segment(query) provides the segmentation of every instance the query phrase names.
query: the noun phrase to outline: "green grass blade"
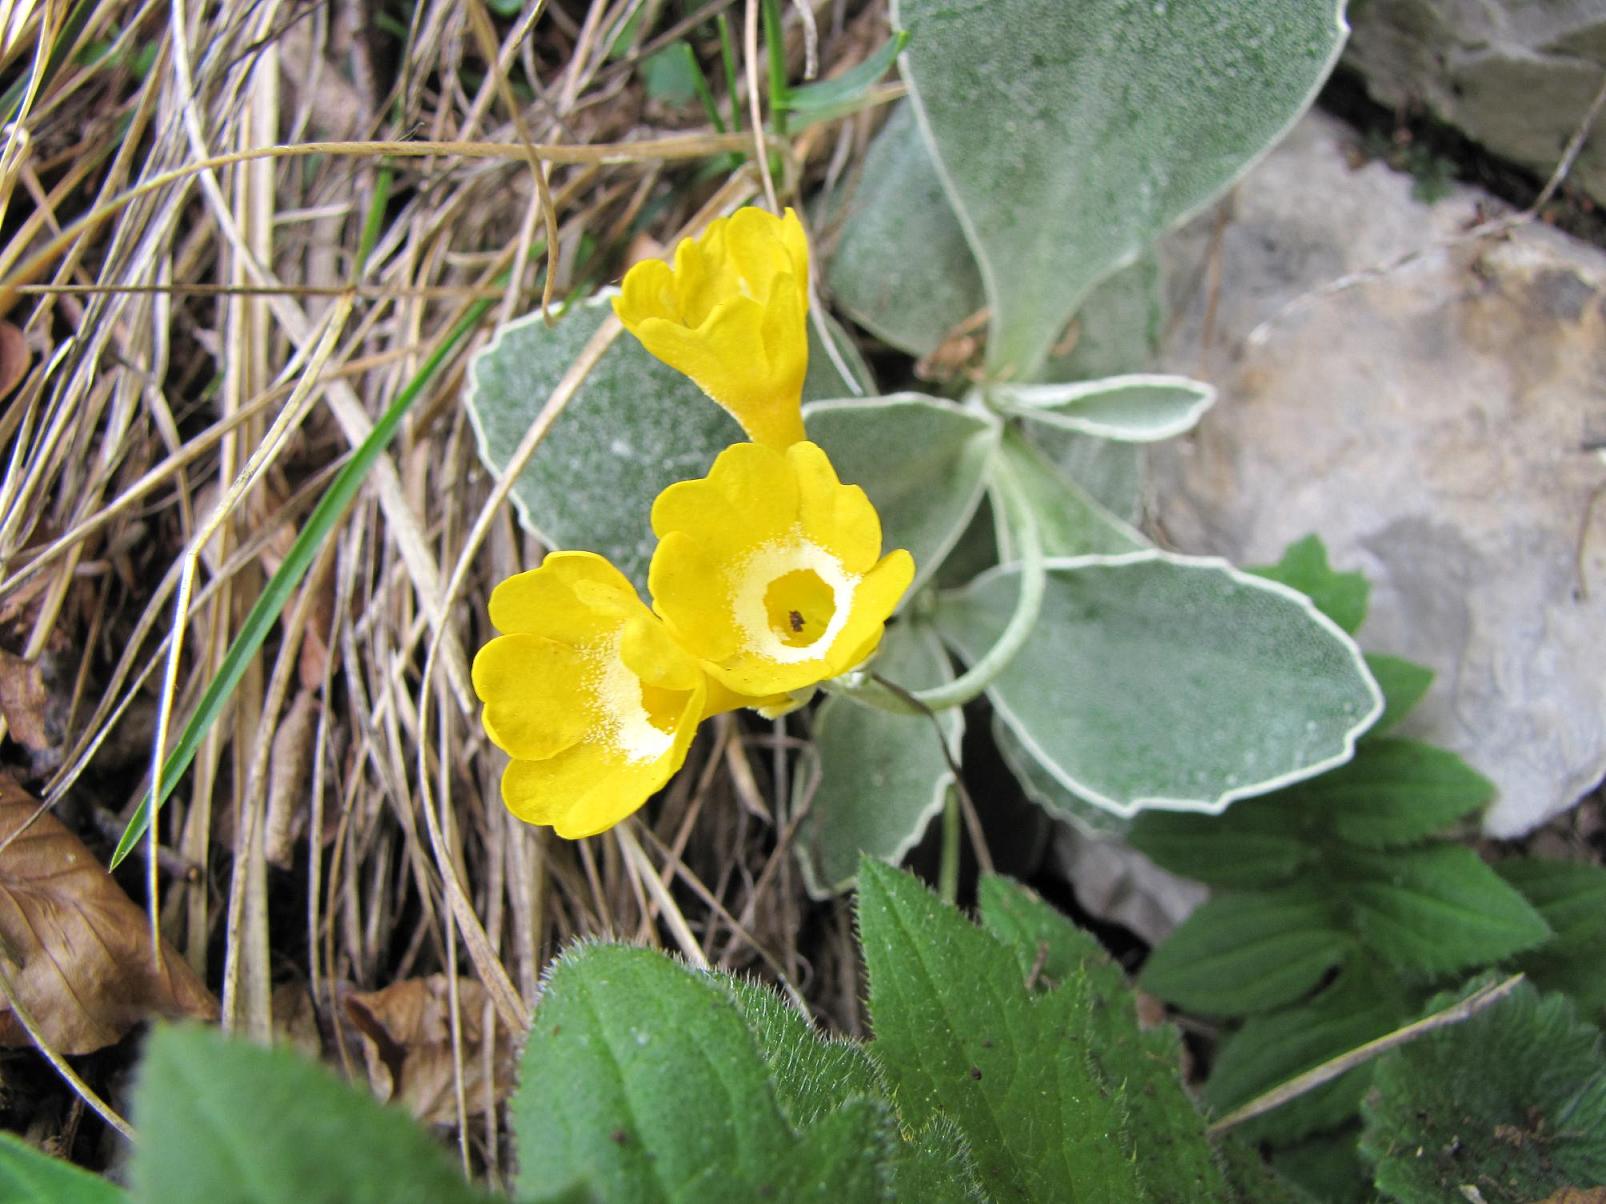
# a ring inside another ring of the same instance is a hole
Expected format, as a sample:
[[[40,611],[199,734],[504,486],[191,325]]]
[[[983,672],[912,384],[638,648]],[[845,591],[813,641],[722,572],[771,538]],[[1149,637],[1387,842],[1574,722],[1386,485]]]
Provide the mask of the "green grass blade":
[[[237,686],[249,662],[262,645],[297,585],[309,570],[328,535],[346,511],[368,473],[394,437],[406,412],[462,341],[475,328],[494,302],[490,299],[479,300],[430,355],[414,377],[389,406],[371,432],[332,481],[285,558],[250,611],[198,705],[162,768],[160,808],[192,761],[202,741]],[[153,811],[151,794],[147,792],[128,824],[110,861],[113,869],[125,859],[149,827]]]

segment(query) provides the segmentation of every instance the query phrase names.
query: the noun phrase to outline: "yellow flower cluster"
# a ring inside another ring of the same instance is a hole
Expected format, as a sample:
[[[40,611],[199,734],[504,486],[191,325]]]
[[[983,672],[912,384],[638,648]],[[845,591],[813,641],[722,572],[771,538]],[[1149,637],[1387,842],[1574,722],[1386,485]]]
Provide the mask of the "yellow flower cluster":
[[[517,817],[575,839],[605,830],[637,810],[682,765],[698,722],[744,705],[777,714],[819,683],[861,665],[872,653],[914,573],[913,559],[901,548],[882,557],[880,517],[860,487],[841,484],[824,450],[804,438],[800,399],[807,363],[808,256],[805,236],[796,216],[744,209],[676,249],[673,266],[654,259],[631,268],[613,305],[622,322],[655,356],[686,374],[736,418],[753,442],[732,445],[717,457],[707,477],[671,485],[655,500],[650,517],[658,543],[649,570],[652,610],[604,557],[581,551],[551,552],[538,568],[500,582],[489,600],[492,623],[502,633],[479,651],[472,671],[487,733],[512,759],[501,782],[504,802]]]

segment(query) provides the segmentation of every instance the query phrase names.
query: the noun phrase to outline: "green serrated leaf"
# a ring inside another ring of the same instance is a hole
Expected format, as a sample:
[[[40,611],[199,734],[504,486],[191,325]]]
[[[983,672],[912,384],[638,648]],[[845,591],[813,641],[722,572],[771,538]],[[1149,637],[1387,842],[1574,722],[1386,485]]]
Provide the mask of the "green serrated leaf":
[[[859,870],[859,922],[870,989],[870,1016],[876,1037],[869,1050],[885,1069],[905,1125],[921,1126],[940,1113],[953,1118],[969,1141],[978,1174],[996,1199],[1041,1199],[1047,1201],[1139,1201],[1194,1198],[1168,1177],[1175,1170],[1132,1122],[1126,1103],[1133,1088],[1100,1069],[1089,1033],[1096,1004],[1087,978],[1069,978],[1045,994],[1029,994],[1011,947],[972,925],[907,874],[868,859]]]
[[[1325,546],[1317,535],[1311,534],[1288,546],[1281,560],[1275,565],[1251,567],[1247,571],[1288,586],[1306,595],[1325,614],[1351,635],[1358,630],[1366,616],[1371,585],[1361,572],[1338,572],[1329,565]]]
[[[1124,816],[1148,807],[1218,812],[1234,800],[1295,781],[1349,759],[1355,736],[1373,721],[1382,703],[1353,643],[1293,592],[1237,572],[1222,562],[1146,551],[1123,555],[1051,560],[1040,619],[1021,652],[988,691],[995,707],[1041,764],[1073,793]],[[1017,566],[1003,566],[943,599],[935,617],[944,638],[971,663],[992,647],[1013,613],[1019,584]]]
[[[1599,1020],[1606,1011],[1606,869],[1593,864],[1514,857],[1496,864],[1495,869],[1507,883],[1516,888],[1531,902],[1554,931],[1554,939],[1519,960],[1518,966],[1542,989],[1564,991],[1588,1015]]]
[[[12,1133],[0,1133],[0,1204],[119,1204],[128,1200],[127,1195],[105,1179],[85,1171],[64,1160],[47,1155]]]
[[[1307,1003],[1250,1019],[1219,1047],[1203,1096],[1214,1112],[1225,1114],[1310,1069],[1398,1028],[1410,1015],[1410,1004],[1395,979],[1363,959],[1351,959],[1333,984]],[[1237,1128],[1246,1140],[1288,1144],[1344,1122],[1354,1114],[1371,1076],[1371,1064],[1365,1064]]]
[[[1323,1134],[1272,1153],[1272,1165],[1278,1173],[1307,1193],[1309,1199],[1327,1204],[1369,1204],[1376,1199],[1371,1180],[1370,1168],[1361,1157],[1358,1147],[1360,1125],[1352,1124],[1332,1133]]]
[[[938,1115],[913,1140],[905,1141],[903,1152],[892,1164],[892,1201],[917,1201],[922,1204],[990,1204],[993,1198],[984,1190],[977,1176],[964,1133],[950,1118]]]
[[[763,983],[718,973],[713,977],[729,991],[749,1028],[768,1067],[778,1102],[794,1128],[801,1129],[835,1110],[842,1101],[854,1097],[881,1098],[887,1095],[877,1066],[858,1042],[827,1037],[816,1029],[811,1020],[786,999]]]
[[[1335,869],[1346,881],[1344,901],[1351,909],[1355,926],[1367,946],[1398,969],[1431,975],[1489,964],[1540,945],[1552,935],[1539,913],[1471,850],[1458,845],[1440,844],[1378,853],[1344,852]]]
[[[1149,545],[1135,529],[1106,509],[1055,466],[1039,450],[1014,433],[1006,435],[1003,445],[1004,458],[1024,501],[1037,520],[1044,554],[1051,557],[1071,557],[1089,554],[1118,554],[1141,549]],[[1015,559],[1006,530],[1000,528],[997,537],[1005,559]]]
[[[952,1117],[969,1141],[979,1177],[996,1198],[1053,1201],[1148,1200],[1142,1138],[1129,1124],[1124,1090],[1101,1080],[1090,1064],[1084,1026],[1091,1004],[1086,979],[1066,981],[1050,994],[1028,995],[1016,959],[1008,947],[941,903],[913,877],[867,859],[859,873],[859,922],[869,980],[870,1010],[875,1037],[870,1050],[883,1065],[906,1127],[921,1128],[940,1115]]]
[[[1448,750],[1396,737],[1366,741],[1353,761],[1298,787],[1298,806],[1321,816],[1334,833],[1361,848],[1378,849],[1420,842],[1488,803],[1494,792],[1493,784]]]
[[[381,1106],[365,1093],[335,1080],[327,1071],[288,1051],[267,1049],[202,1028],[161,1028],[148,1039],[133,1095],[133,1118],[141,1139],[131,1169],[132,1199],[150,1204],[197,1204],[226,1200],[249,1204],[471,1204],[489,1199],[467,1183],[447,1155],[402,1111]]]
[[[1185,377],[1156,374],[1133,374],[1093,381],[993,386],[993,400],[1018,418],[1121,442],[1148,443],[1179,435],[1192,428],[1216,399],[1215,388]]]
[[[1377,1187],[1403,1204],[1430,1204],[1467,1197],[1464,1186],[1475,1187],[1485,1204],[1515,1204],[1541,1200],[1566,1187],[1582,1188],[1606,1183],[1606,1064],[1599,1030],[1580,1022],[1564,996],[1544,996],[1525,982],[1503,1000],[1459,1024],[1424,1035],[1377,1060],[1373,1092],[1362,1107],[1366,1125],[1361,1149],[1376,1165]],[[1430,1012],[1455,1002],[1452,994],[1430,1002]]]
[[[1213,898],[1200,907],[1150,955],[1140,979],[1144,989],[1191,1011],[1220,1015],[1238,1015],[1265,1010],[1293,1001],[1311,990],[1352,949],[1351,937],[1337,924],[1332,907],[1301,889],[1293,888],[1276,891],[1234,893]]]
[[[862,165],[824,206],[820,227],[823,244],[831,249],[825,278],[840,309],[885,342],[918,358],[931,355],[949,333],[986,305],[980,278],[973,258],[918,131],[911,106],[905,101],[894,107],[884,127],[871,142]]]
[[[1238,802],[1218,816],[1152,811],[1142,813],[1132,822],[1129,843],[1168,871],[1218,887],[1249,888],[1273,886],[1291,878],[1320,857],[1322,837],[1299,806],[1292,790]]]
[[[953,777],[938,739],[944,740],[957,760],[964,729],[963,711],[955,707],[940,713],[935,724],[928,717],[889,714],[838,696],[827,698],[814,715],[812,735],[818,761],[801,760],[797,770],[796,798],[813,796],[796,834],[796,847],[809,893],[819,899],[850,889],[863,853],[896,863],[918,842],[931,819],[940,812]],[[947,655],[934,633],[924,625],[906,620],[890,627],[872,665],[875,673],[908,690],[926,689],[953,679]]]
[[[1381,736],[1405,718],[1421,700],[1430,687],[1435,675],[1432,669],[1405,659],[1384,654],[1367,653],[1366,657],[1367,665],[1383,694],[1385,701],[1384,712],[1366,735],[1366,740]]]
[[[1124,1083],[1133,1132],[1163,1154],[1164,1174],[1150,1174],[1152,1183],[1166,1182],[1179,1199],[1211,1200],[1224,1198],[1226,1184],[1204,1136],[1200,1118],[1180,1079],[1181,1049],[1177,1031],[1169,1024],[1140,1028],[1134,992],[1125,975],[1091,935],[1075,926],[1027,888],[999,876],[983,876],[978,891],[982,926],[1012,948],[1023,976],[1036,970],[1041,981],[1053,983],[1081,977],[1087,981],[1091,994],[1088,1034],[1091,1058],[1106,1081]]]
[[[1228,1180],[1228,1193],[1221,1198],[1234,1204],[1316,1204],[1313,1200],[1266,1164],[1253,1147],[1229,1134],[1217,1144],[1218,1156]]]
[[[897,0],[893,22],[912,36],[900,62],[948,193],[981,264],[993,317],[988,362],[995,375],[1031,380],[1092,285],[1142,251],[1158,234],[1219,194],[1282,134],[1309,102],[1338,55],[1345,29],[1339,3],[1310,1],[1267,7],[1212,0],[1208,3],[1135,5],[1118,0],[991,0]]]
[[[614,945],[586,945],[563,954],[550,972],[525,1050],[520,1083],[511,1105],[522,1190],[588,1181],[609,1204],[637,1201],[723,1201],[875,1198],[892,1141],[891,1120],[874,1099],[853,1100],[799,1133],[787,1122],[751,1028],[726,979],[697,974],[657,952]],[[792,1094],[799,1109],[811,1109],[809,1093]]]
[[[911,393],[860,401],[821,402],[805,407],[805,423],[809,436],[827,451],[842,481],[861,485],[881,516],[884,548],[908,548],[917,565],[913,591],[927,581],[962,534],[982,498],[989,463],[1000,438],[998,423],[942,400]]]

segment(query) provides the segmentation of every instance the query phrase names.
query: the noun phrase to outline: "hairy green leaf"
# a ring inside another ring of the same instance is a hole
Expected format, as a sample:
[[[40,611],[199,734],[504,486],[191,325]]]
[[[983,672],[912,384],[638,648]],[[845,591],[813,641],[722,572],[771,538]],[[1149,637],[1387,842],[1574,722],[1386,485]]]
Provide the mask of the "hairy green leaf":
[[[935,722],[924,716],[899,715],[872,709],[843,696],[832,696],[815,713],[811,732],[818,760],[799,759],[795,797],[813,797],[796,834],[796,847],[810,894],[820,899],[850,888],[863,853],[896,863],[918,842],[931,819],[940,812],[953,777],[940,742],[957,758],[964,729],[963,711],[956,707],[939,713]],[[877,674],[906,689],[918,691],[953,679],[946,652],[935,634],[925,625],[905,620],[888,630],[872,666]]]
[[[45,1154],[14,1134],[0,1132],[0,1204],[119,1204],[129,1199],[125,1193],[103,1178],[82,1170],[68,1162]]]
[[[1360,572],[1339,572],[1329,565],[1325,546],[1317,535],[1311,534],[1287,547],[1281,560],[1275,565],[1251,567],[1248,571],[1291,587],[1306,595],[1325,614],[1351,635],[1358,630],[1366,617],[1371,585]]]
[[[1218,812],[1234,800],[1300,779],[1349,759],[1356,735],[1374,719],[1382,703],[1353,643],[1299,595],[1218,562],[1148,551],[1051,560],[1040,619],[1022,650],[988,691],[995,707],[1041,764],[1073,793],[1124,816],[1148,807]],[[1020,585],[1018,567],[1005,565],[943,599],[935,618],[944,638],[972,663],[993,646],[1012,614]]]
[[[1237,1015],[1269,1009],[1293,1001],[1311,990],[1353,947],[1350,937],[1337,923],[1331,907],[1301,888],[1231,894],[1208,900],[1153,951],[1140,976],[1143,988],[1188,1010],[1217,1015]]]
[[[1488,964],[1538,946],[1552,934],[1539,913],[1470,849],[1448,843],[1420,848],[1375,853],[1343,852],[1337,871],[1346,882],[1344,901],[1351,907],[1355,925],[1366,944],[1392,965],[1402,970],[1431,975]]]
[[[1525,982],[1503,1000],[1459,1024],[1429,1033],[1378,1060],[1372,1093],[1364,1104],[1363,1152],[1376,1163],[1377,1187],[1403,1204],[1431,1204],[1468,1197],[1464,1187],[1474,1187],[1485,1204],[1520,1204],[1543,1199],[1565,1187],[1584,1188],[1606,1183],[1606,1064],[1599,1030],[1580,1022],[1565,997],[1543,995]],[[1429,1012],[1449,1005],[1455,998],[1448,994],[1429,1003]]]
[[[1012,432],[1004,437],[1003,452],[1010,473],[1037,522],[1045,556],[1071,557],[1089,554],[1118,554],[1141,549],[1149,545],[1135,529],[1105,508],[1046,458],[1043,452]],[[1015,559],[1006,530],[1000,529],[996,537],[1006,559]]]
[[[1327,74],[1342,43],[1341,6],[1331,0],[1307,0],[1268,8],[1223,1],[1135,5],[1120,0],[991,0],[897,0],[894,23],[912,36],[900,62],[947,191],[979,261],[993,315],[987,362],[995,374],[1032,379],[1093,284],[1139,254],[1158,234],[1219,194],[1291,125]]]
[[[1034,893],[1007,878],[987,874],[980,882],[978,898],[983,927],[1012,948],[1024,976],[1036,972],[1044,984],[1084,977],[1090,987],[1089,1056],[1105,1081],[1123,1083],[1133,1131],[1151,1149],[1163,1151],[1164,1169],[1154,1166],[1149,1177],[1152,1185],[1168,1184],[1178,1199],[1222,1199],[1227,1187],[1202,1131],[1200,1118],[1180,1079],[1181,1049],[1177,1031],[1169,1024],[1140,1028],[1134,992],[1126,977],[1090,934],[1076,927]]]
[[[162,1028],[147,1041],[133,1096],[133,1117],[140,1139],[131,1174],[133,1199],[151,1204],[197,1204],[224,1200],[249,1204],[468,1204],[489,1199],[467,1183],[447,1155],[402,1111],[381,1106],[365,1093],[335,1080],[327,1071],[288,1051],[267,1049],[202,1028]]]
[[[1544,989],[1565,991],[1580,1008],[1595,1019],[1606,1018],[1606,869],[1590,863],[1514,858],[1500,862],[1494,867],[1504,880],[1523,894],[1556,933],[1553,939],[1520,959],[1519,967]]]
[[[814,1123],[799,1132],[789,1123],[746,1015],[725,979],[698,974],[651,950],[601,944],[581,946],[562,955],[550,972],[524,1054],[521,1080],[511,1107],[523,1191],[586,1182],[610,1204],[647,1201],[876,1199],[894,1141],[890,1117],[878,1100],[860,1098],[819,1117],[819,1088],[797,1088],[785,1092],[796,1109],[817,1114]]]
[[[1072,824],[1085,833],[1095,836],[1122,836],[1128,832],[1134,821],[1085,800],[1068,789],[1046,768],[1002,719],[995,713],[991,726],[993,739],[1001,757],[1027,798],[1055,818]]]
[[[1298,787],[1298,806],[1319,812],[1333,832],[1353,845],[1376,849],[1416,843],[1440,832],[1464,816],[1488,803],[1494,792],[1493,784],[1448,750],[1396,737],[1366,741],[1352,761]]]

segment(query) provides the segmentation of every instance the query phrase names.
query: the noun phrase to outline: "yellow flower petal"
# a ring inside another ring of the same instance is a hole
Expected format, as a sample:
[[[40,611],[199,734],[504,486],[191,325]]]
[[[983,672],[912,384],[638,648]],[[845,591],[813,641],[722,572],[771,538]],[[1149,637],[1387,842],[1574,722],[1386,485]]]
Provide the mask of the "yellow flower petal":
[[[493,639],[476,654],[472,669],[472,682],[477,695],[486,701],[482,720],[492,742],[512,756],[535,759],[549,757],[579,741],[585,734],[589,717],[571,701],[583,691],[587,668],[586,656],[570,645],[524,632]]]
[[[697,240],[683,240],[676,248],[673,268],[659,259],[638,264],[628,272],[613,303],[618,318],[654,356],[692,378],[707,394],[732,414],[752,440],[781,449],[804,438],[800,403],[807,365],[808,259],[806,234],[792,209],[781,218],[748,207],[715,222]]]
[[[643,605],[629,582],[602,558],[592,553],[551,553],[539,568],[504,581],[492,594],[493,619],[513,633],[491,640],[476,657],[472,683],[485,705],[483,719],[490,738],[515,758],[503,778],[504,800],[514,813],[534,823],[551,824],[564,836],[586,835],[611,825],[641,806],[680,766],[704,709],[708,679],[696,659],[675,643],[662,622]]]
[[[678,641],[704,663],[710,676],[731,693],[762,699],[805,689],[854,667],[874,648],[882,627],[913,579],[913,559],[901,549],[878,561],[881,538],[879,518],[859,488],[840,484],[823,450],[801,442],[782,454],[760,445],[738,445],[721,454],[707,480],[672,485],[654,506],[654,527],[661,539],[649,572],[653,603]]]

